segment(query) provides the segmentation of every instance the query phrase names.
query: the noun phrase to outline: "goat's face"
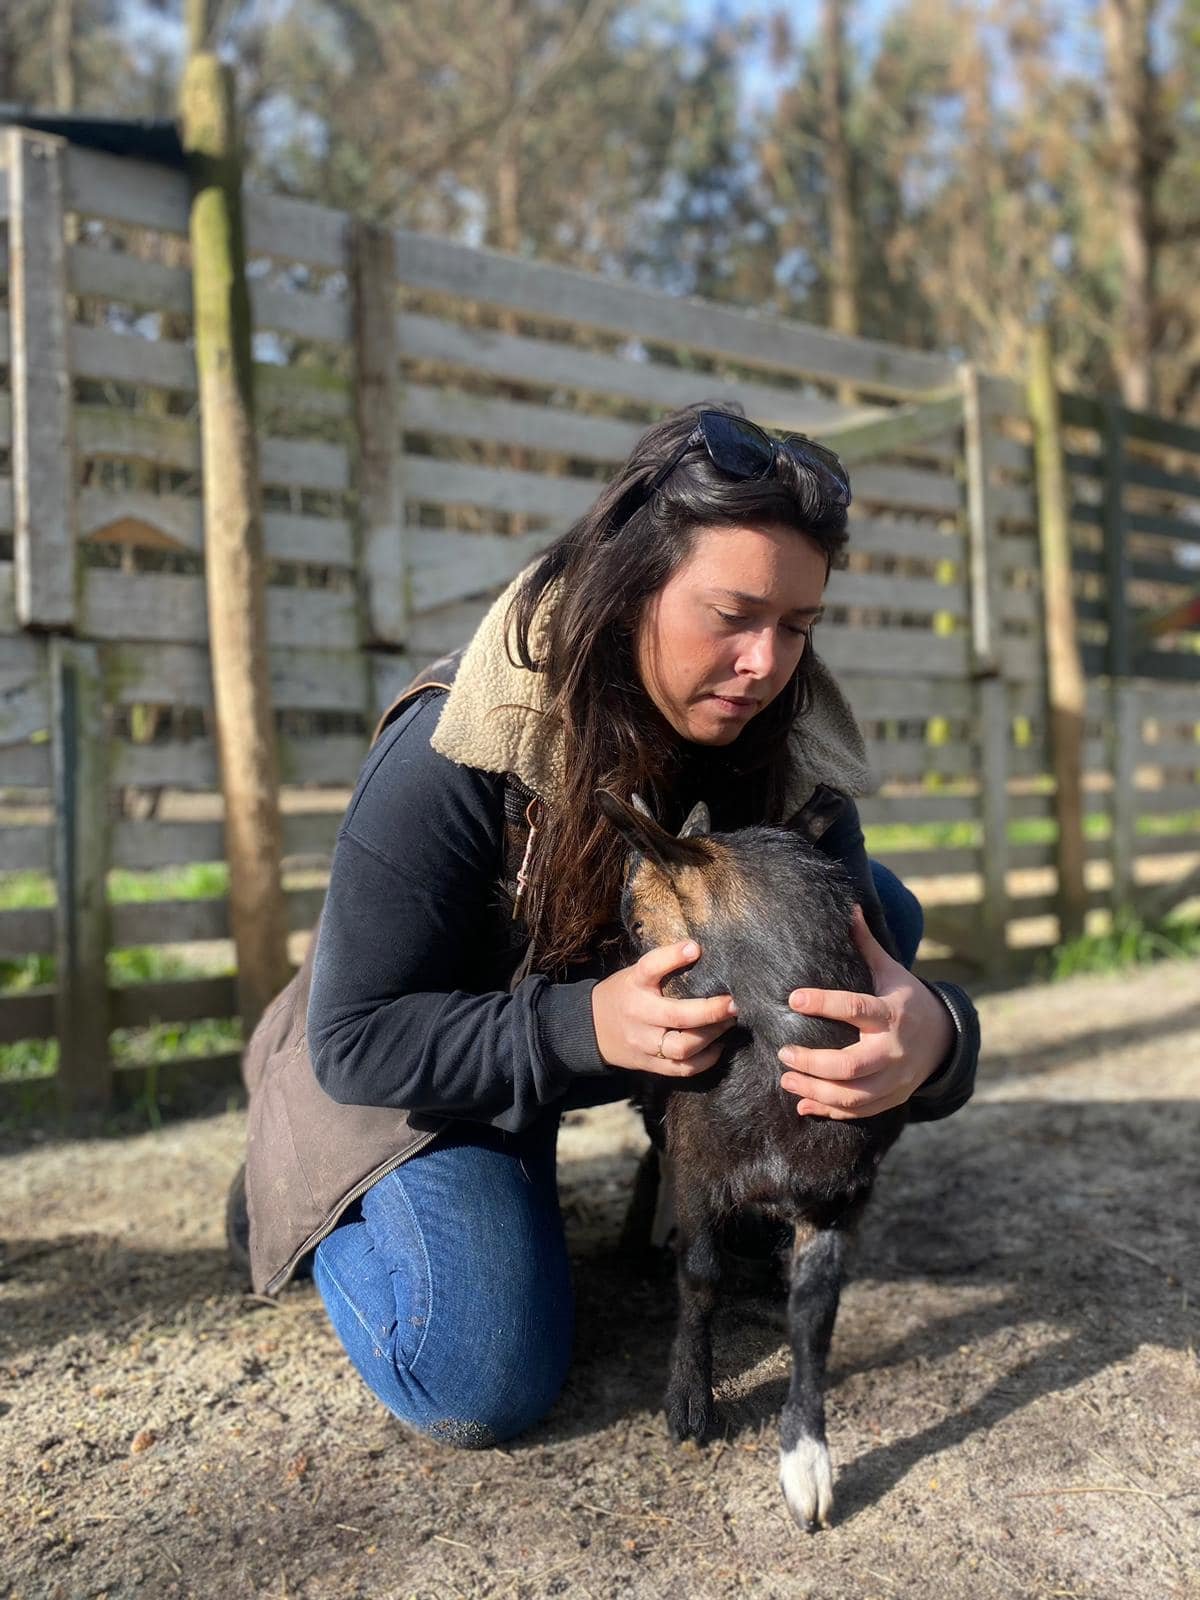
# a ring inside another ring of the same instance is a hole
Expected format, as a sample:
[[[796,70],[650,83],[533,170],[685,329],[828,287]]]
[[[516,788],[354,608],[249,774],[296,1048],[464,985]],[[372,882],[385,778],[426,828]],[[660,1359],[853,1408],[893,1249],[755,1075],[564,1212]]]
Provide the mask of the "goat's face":
[[[815,971],[806,948],[805,918],[794,915],[803,904],[815,911],[815,878],[824,877],[811,846],[837,813],[843,799],[837,792],[821,787],[783,830],[753,829],[731,834],[712,835],[707,807],[696,805],[677,838],[656,823],[636,795],[631,806],[605,790],[597,794],[598,804],[629,845],[630,856],[621,906],[622,922],[637,954],[692,937],[702,946],[703,956],[695,968],[667,980],[666,993],[715,993],[737,981],[741,995],[783,984],[782,995],[797,981],[785,974]]]

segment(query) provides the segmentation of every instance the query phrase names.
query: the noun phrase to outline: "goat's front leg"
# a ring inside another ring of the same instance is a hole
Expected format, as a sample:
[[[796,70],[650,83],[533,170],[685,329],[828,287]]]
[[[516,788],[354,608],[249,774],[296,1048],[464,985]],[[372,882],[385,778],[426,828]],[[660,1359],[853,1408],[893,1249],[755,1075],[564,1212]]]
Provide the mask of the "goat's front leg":
[[[826,1363],[837,1311],[844,1266],[846,1238],[842,1228],[818,1229],[801,1222],[797,1227],[791,1262],[788,1325],[794,1364],[789,1392],[781,1417],[780,1484],[793,1519],[807,1531],[827,1526],[832,1507],[832,1474],[825,1433],[824,1388]]]
[[[696,1195],[689,1195],[682,1184],[676,1196],[677,1216],[676,1248],[679,1307],[677,1328],[672,1350],[665,1409],[670,1435],[677,1442],[690,1438],[702,1443],[713,1422],[711,1322],[720,1270],[715,1220]]]

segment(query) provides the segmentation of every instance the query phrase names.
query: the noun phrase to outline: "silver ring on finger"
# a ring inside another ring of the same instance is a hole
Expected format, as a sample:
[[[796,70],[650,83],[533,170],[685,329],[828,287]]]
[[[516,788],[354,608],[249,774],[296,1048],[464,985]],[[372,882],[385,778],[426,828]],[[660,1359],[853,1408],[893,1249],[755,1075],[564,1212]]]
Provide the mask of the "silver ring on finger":
[[[668,1059],[665,1055],[663,1047],[668,1033],[675,1030],[668,1028],[664,1028],[663,1032],[656,1051],[656,1057],[660,1059]]]

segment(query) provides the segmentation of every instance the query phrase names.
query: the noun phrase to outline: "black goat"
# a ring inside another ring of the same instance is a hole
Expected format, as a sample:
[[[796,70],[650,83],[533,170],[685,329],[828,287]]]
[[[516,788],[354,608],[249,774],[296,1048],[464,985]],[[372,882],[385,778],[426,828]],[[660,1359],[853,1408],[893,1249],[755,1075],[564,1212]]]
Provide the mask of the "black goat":
[[[718,1235],[722,1221],[745,1209],[796,1228],[784,1265],[790,1284],[787,1316],[794,1369],[781,1420],[780,1484],[794,1520],[803,1527],[827,1526],[833,1497],[823,1401],[825,1367],[838,1304],[848,1237],[868,1199],[880,1160],[902,1130],[906,1108],[851,1121],[797,1115],[797,1099],[782,1088],[778,1050],[787,1043],[827,1049],[852,1043],[858,1034],[847,1024],[794,1013],[786,1000],[801,985],[873,993],[871,974],[850,933],[854,895],[845,869],[813,847],[838,797],[825,789],[783,829],[752,828],[729,834],[710,834],[707,808],[697,805],[677,839],[658,826],[636,801],[637,810],[606,792],[599,803],[633,850],[621,908],[624,925],[637,952],[690,937],[702,947],[699,961],[663,985],[669,993],[694,998],[730,992],[738,1004],[738,1023],[717,1066],[692,1079],[645,1076],[639,1098],[651,1137],[669,1156],[674,1185],[679,1315],[664,1409],[673,1438],[702,1440],[713,1424],[711,1322],[720,1270]]]

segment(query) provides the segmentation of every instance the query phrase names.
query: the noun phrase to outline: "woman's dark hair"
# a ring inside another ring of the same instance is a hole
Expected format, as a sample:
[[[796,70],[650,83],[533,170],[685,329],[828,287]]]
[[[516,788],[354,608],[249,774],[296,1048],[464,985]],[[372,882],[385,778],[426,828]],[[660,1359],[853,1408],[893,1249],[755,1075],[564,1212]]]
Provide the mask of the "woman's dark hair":
[[[564,740],[564,788],[560,804],[545,819],[526,888],[527,917],[539,969],[552,972],[586,956],[614,917],[622,884],[624,845],[593,799],[598,788],[642,796],[661,817],[669,804],[684,745],[642,688],[635,648],[644,608],[690,554],[699,527],[784,526],[804,535],[825,552],[828,568],[840,563],[847,539],[846,511],[816,473],[778,451],[773,472],[763,478],[737,482],[714,467],[702,442],[689,452],[648,500],[642,498],[655,475],[685,443],[705,406],[696,405],[671,414],[649,428],[591,508],[542,555],[515,595],[508,617],[509,657],[545,678],[545,714],[560,726]],[[788,732],[807,707],[811,643],[785,689],[748,726],[725,755],[756,798],[749,821],[781,821]],[[709,403],[708,408],[741,414],[737,404]]]

